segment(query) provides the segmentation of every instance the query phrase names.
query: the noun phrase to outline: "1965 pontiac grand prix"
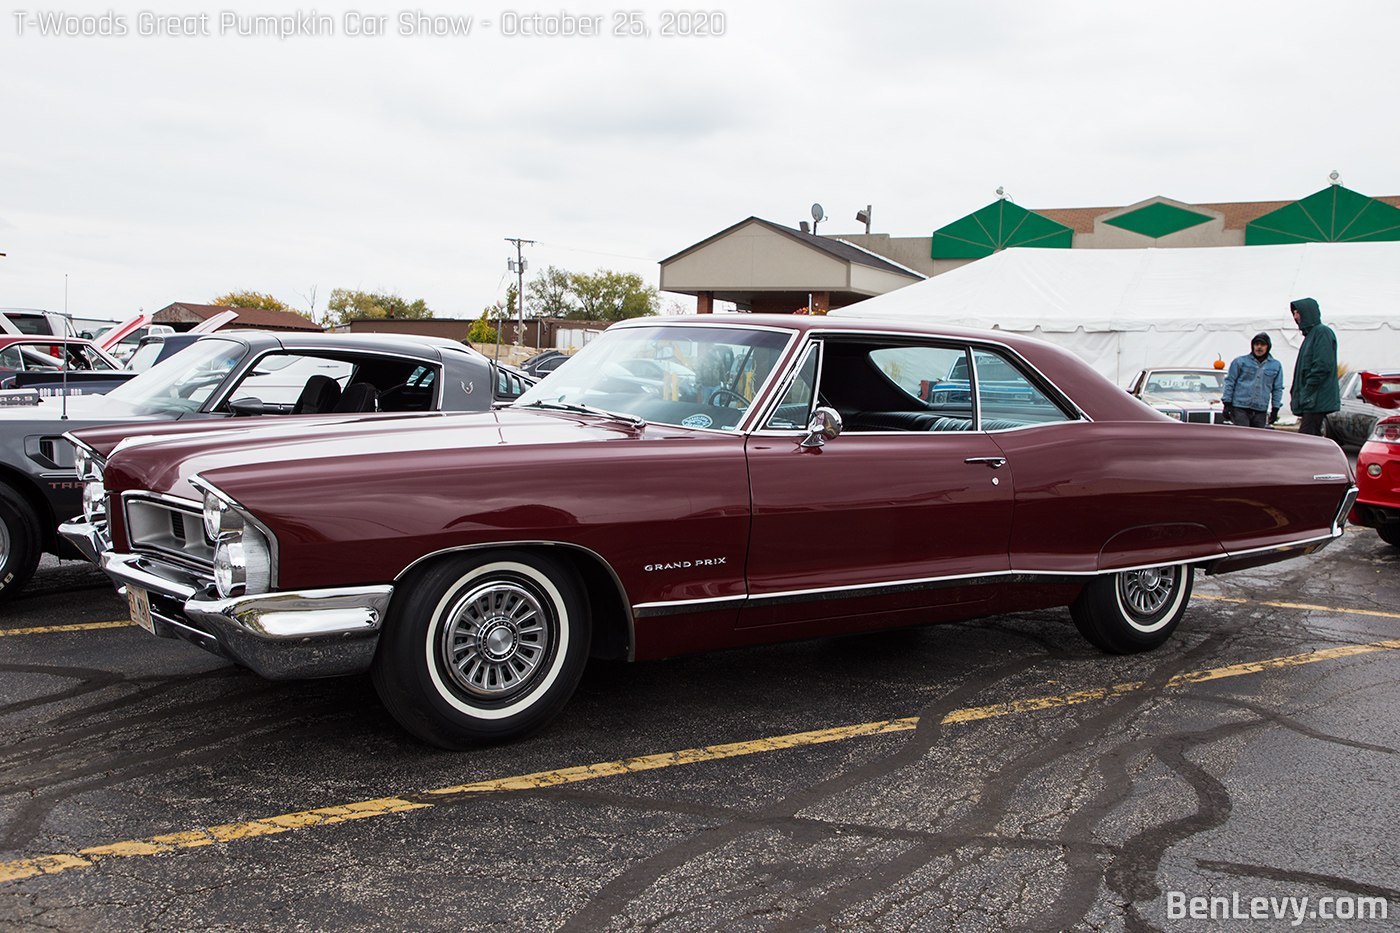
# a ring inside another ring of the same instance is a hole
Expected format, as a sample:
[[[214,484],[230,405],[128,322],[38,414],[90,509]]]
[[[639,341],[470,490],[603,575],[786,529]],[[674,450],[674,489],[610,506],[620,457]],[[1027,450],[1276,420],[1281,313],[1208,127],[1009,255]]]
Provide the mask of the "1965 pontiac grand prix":
[[[156,426],[122,442],[129,431],[93,429],[75,433],[88,513],[64,533],[100,545],[102,566],[126,592],[134,620],[156,635],[182,637],[274,679],[370,672],[383,702],[411,733],[447,748],[518,737],[545,724],[569,699],[589,655],[639,660],[723,647],[1066,605],[1087,640],[1110,653],[1148,650],[1168,639],[1186,611],[1195,572],[1219,573],[1311,553],[1338,536],[1356,494],[1346,457],[1326,439],[1179,423],[1153,411],[1059,348],[1006,334],[843,319],[721,315],[640,319],[615,326],[505,410],[428,418],[386,415],[276,423]]]

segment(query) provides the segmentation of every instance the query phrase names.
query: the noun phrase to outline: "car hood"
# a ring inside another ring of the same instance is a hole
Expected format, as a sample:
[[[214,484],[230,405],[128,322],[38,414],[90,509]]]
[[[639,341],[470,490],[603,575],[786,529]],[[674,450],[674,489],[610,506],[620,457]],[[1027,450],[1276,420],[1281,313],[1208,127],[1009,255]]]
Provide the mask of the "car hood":
[[[62,397],[43,397],[37,405],[10,406],[0,407],[0,431],[22,431],[26,433],[60,433],[82,427],[119,422],[148,422],[170,420],[168,415],[144,413],[102,395],[68,395],[66,407]]]
[[[109,456],[106,477],[109,490],[141,489],[192,500],[201,498],[189,481],[197,474],[224,489],[224,479],[236,487],[303,486],[308,494],[325,493],[338,477],[376,477],[411,488],[413,471],[433,469],[450,457],[460,463],[460,451],[471,448],[497,452],[529,446],[557,446],[649,436],[685,436],[698,432],[648,425],[644,430],[625,422],[596,416],[523,409],[503,409],[487,412],[403,416],[261,421],[162,427],[162,431],[142,434],[139,430],[115,442],[107,429],[74,434],[80,441]]]

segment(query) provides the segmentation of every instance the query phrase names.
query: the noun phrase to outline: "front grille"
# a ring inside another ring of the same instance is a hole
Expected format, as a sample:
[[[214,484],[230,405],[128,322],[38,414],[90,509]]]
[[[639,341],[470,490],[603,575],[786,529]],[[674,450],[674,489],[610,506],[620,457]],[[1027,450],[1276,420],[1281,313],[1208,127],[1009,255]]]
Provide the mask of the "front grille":
[[[127,533],[133,552],[158,554],[186,565],[212,570],[215,545],[204,535],[202,513],[193,503],[178,504],[170,500],[147,498],[128,494],[124,499]]]

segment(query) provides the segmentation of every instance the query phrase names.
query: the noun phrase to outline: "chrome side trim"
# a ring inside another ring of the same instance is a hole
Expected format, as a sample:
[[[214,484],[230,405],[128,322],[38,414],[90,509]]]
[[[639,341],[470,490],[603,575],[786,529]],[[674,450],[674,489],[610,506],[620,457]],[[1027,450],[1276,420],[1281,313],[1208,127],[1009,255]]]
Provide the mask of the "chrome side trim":
[[[726,597],[711,597],[692,600],[664,601],[645,603],[632,606],[632,613],[638,618],[646,618],[687,613],[698,609],[717,610],[733,606],[737,608],[746,604],[749,598],[743,595]]]
[[[1317,552],[1339,535],[1329,534],[1284,544],[1161,563],[1150,563],[1106,570],[1064,571],[1011,570],[997,573],[955,575],[833,587],[793,590],[755,596],[713,598],[642,603],[632,606],[633,614],[640,618],[679,614],[734,605],[744,608],[921,591],[963,586],[1030,584],[1069,584],[1082,582],[1093,577],[1172,566],[1197,565],[1205,567],[1208,573],[1218,572],[1212,568],[1265,556],[1269,557],[1261,563]]]
[[[1348,479],[1347,475],[1339,474],[1318,474],[1313,476],[1313,481],[1343,481]]]

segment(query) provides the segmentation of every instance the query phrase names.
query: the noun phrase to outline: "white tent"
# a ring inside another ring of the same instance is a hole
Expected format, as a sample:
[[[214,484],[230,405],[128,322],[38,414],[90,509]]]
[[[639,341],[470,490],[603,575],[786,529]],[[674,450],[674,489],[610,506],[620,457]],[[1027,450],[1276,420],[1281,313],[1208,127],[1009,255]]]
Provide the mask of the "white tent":
[[[1289,300],[1310,296],[1319,302],[1323,321],[1338,334],[1338,361],[1351,369],[1400,369],[1400,241],[1170,249],[1008,249],[933,278],[830,312],[834,315],[913,319],[1027,334],[1070,349],[1108,378],[1124,386],[1140,368],[1170,366],[1210,366],[1218,357],[1226,362],[1249,351],[1249,341],[1256,332],[1268,332],[1288,386],[1302,337],[1289,313]]]

